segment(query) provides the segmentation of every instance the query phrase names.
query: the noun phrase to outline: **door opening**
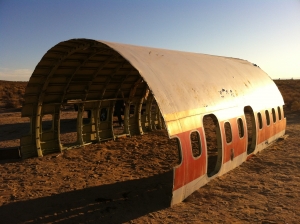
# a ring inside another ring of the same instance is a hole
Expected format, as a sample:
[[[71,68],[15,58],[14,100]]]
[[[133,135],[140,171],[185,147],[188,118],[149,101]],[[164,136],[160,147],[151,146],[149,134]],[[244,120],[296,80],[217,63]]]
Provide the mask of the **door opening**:
[[[216,116],[212,114],[210,114],[203,117],[203,124],[206,138],[207,154],[207,175],[210,177],[218,173],[221,167],[222,161],[222,144],[220,128],[218,120]]]
[[[256,145],[256,125],[255,120],[254,113],[251,107],[250,106],[246,106],[244,109],[244,115],[245,113],[247,131],[248,138],[247,153],[248,155],[254,152]]]

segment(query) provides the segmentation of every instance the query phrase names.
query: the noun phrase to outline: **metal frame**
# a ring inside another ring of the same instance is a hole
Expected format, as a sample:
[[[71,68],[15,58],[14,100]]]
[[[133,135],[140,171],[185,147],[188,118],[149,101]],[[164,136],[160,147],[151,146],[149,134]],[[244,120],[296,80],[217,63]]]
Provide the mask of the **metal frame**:
[[[30,117],[31,125],[30,133],[21,138],[21,153],[23,158],[46,155],[55,152],[60,152],[65,149],[60,140],[60,116],[62,104],[78,104],[79,108],[77,116],[77,132],[79,145],[88,144],[118,137],[113,131],[113,116],[115,101],[121,99],[126,102],[124,134],[128,136],[145,133],[166,127],[170,139],[177,137],[181,144],[179,148],[181,161],[179,165],[174,168],[174,176],[172,205],[180,202],[194,191],[212,179],[217,177],[238,166],[250,156],[262,150],[281,136],[285,134],[286,120],[283,115],[283,99],[276,86],[269,76],[256,65],[244,60],[232,58],[129,45],[88,39],[72,39],[58,44],[49,50],[39,62],[30,79],[25,94],[25,102],[22,109],[22,117]],[[207,175],[207,162],[208,158],[205,134],[203,126],[203,117],[212,114],[217,118],[221,136],[218,140],[221,146],[219,150],[222,156],[219,162],[220,169],[212,175]],[[190,131],[197,131],[200,136],[202,152],[200,156],[195,159],[192,154],[190,140]],[[252,130],[255,134],[252,138],[252,150],[247,152],[248,137],[245,108],[249,106],[253,109]],[[42,126],[42,115],[52,114],[52,129],[43,133]],[[82,117],[84,110],[92,110],[91,123],[83,126]],[[224,122],[230,122],[232,135],[232,141],[227,144]],[[265,110],[269,110],[269,116],[276,114],[276,123],[270,118],[270,125],[266,125]],[[244,130],[244,137],[239,139],[238,118],[242,119]],[[101,122],[99,114],[102,108],[108,108],[107,119]],[[263,128],[259,129],[257,114],[261,114]],[[134,105],[134,116],[130,116],[130,104]],[[143,103],[145,107],[145,112],[142,116]]]

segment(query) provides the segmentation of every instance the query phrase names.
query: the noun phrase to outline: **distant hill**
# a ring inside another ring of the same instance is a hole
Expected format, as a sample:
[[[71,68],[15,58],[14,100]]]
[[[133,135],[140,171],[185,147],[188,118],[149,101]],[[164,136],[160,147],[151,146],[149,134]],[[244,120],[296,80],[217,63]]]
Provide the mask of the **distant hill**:
[[[25,89],[28,82],[14,81],[4,81],[0,80],[0,109],[14,109],[21,108],[24,101]],[[288,80],[273,80],[278,87],[280,91],[283,96],[285,103],[285,111],[300,111],[300,79],[295,80],[292,79]]]
[[[274,81],[281,93],[284,99],[285,105],[284,107],[286,112],[293,111],[300,111],[300,79],[296,79],[296,80],[291,79],[289,80],[274,80]]]
[[[14,81],[4,81],[0,80],[0,109],[14,109],[21,108],[24,101],[25,89],[27,85],[28,82]]]

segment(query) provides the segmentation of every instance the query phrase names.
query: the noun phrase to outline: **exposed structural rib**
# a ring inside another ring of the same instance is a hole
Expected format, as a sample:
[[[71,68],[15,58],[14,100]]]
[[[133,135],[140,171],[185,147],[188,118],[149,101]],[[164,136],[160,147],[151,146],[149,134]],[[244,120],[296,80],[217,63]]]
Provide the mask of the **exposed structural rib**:
[[[253,63],[240,59],[184,52],[84,39],[73,39],[58,44],[49,50],[37,65],[29,81],[25,95],[25,102],[22,109],[22,117],[30,117],[30,132],[21,138],[21,152],[23,158],[39,156],[61,151],[72,146],[61,141],[61,116],[64,106],[78,106],[77,117],[76,133],[78,138],[75,144],[80,145],[114,139],[122,135],[131,136],[145,133],[159,129],[167,129],[168,137],[176,140],[180,162],[174,169],[172,204],[176,204],[212,179],[224,174],[242,163],[250,156],[262,150],[285,133],[286,121],[283,111],[283,99],[277,87],[267,74]],[[115,133],[114,118],[114,108],[118,99],[126,102],[124,117],[125,125],[123,133]],[[45,128],[43,117],[49,115],[52,119],[50,128]],[[87,122],[83,122],[85,111],[91,112]]]

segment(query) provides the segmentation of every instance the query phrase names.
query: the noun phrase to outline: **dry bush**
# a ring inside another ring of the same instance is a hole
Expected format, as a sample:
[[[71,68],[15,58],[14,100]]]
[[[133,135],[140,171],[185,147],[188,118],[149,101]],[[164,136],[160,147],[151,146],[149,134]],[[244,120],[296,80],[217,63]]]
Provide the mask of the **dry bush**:
[[[27,85],[27,82],[19,82],[5,81],[1,81],[0,79],[0,108],[10,109],[14,109],[22,107],[24,100],[25,89]]]
[[[294,111],[292,112],[296,111],[300,111],[300,102],[298,101],[293,101],[291,105],[291,111]]]
[[[299,110],[300,89],[300,80],[274,80],[274,81],[281,93],[283,97],[285,103],[285,107],[284,107],[286,112]]]
[[[14,108],[18,108],[19,107],[19,103],[15,101],[7,101],[4,107],[7,109]]]

